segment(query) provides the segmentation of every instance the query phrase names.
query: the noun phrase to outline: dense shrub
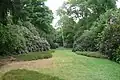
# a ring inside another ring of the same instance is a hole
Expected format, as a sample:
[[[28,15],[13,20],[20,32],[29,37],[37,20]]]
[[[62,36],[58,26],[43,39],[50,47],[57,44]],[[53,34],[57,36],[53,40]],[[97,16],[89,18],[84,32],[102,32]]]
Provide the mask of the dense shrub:
[[[120,63],[120,47],[115,51],[117,52],[114,52],[113,57],[114,55],[113,60],[114,60],[119,63]]]
[[[102,24],[101,20],[97,20],[99,21],[94,22],[91,28],[89,29],[91,30],[85,30],[83,34],[78,38],[76,39],[73,46],[74,46],[73,49],[75,51],[97,51],[98,49],[97,50],[98,39],[97,41],[98,35],[101,31],[102,33],[103,27],[104,29],[104,24]]]
[[[94,22],[90,29],[91,30],[85,30],[83,34],[76,39],[74,43],[74,47],[73,51],[97,51],[99,48],[98,44],[100,40],[99,37],[99,36],[104,29],[108,24],[109,22],[110,17],[111,19],[111,15],[115,12],[112,10],[107,11],[105,14],[101,14],[99,18],[98,17],[97,21]]]
[[[118,25],[112,25],[114,26],[109,26],[105,28],[101,35],[101,40],[99,44],[100,44],[99,48],[100,52],[101,52],[109,56],[110,59],[113,59],[114,55],[113,57],[114,54],[113,53],[117,51],[115,50],[119,47],[120,43],[120,33],[119,35],[120,31],[120,26]]]
[[[53,19],[53,14],[51,10],[45,5],[45,1],[43,0],[42,1],[36,0],[20,0],[18,1],[8,0],[6,1],[0,1],[0,6],[2,6],[3,12],[0,12],[0,48],[0,55],[4,55],[19,54],[31,52],[42,51],[46,51],[50,49],[50,46],[46,39],[45,38],[47,37],[42,38],[40,35],[40,31],[42,33],[46,33],[45,36],[53,30],[53,28],[51,24]],[[9,5],[10,6],[5,6],[5,5]],[[1,25],[1,24],[5,24],[3,25]]]
[[[73,42],[65,42],[64,45],[65,48],[73,48]]]
[[[52,52],[50,49],[50,51],[36,52],[31,52],[27,54],[14,55],[13,57],[14,57],[16,61],[28,61],[42,59],[47,59],[52,57],[53,50]]]
[[[58,43],[54,43],[57,49],[58,47],[59,49],[59,44]]]
[[[111,17],[112,21],[108,22],[109,24],[106,25],[106,26],[100,35],[98,41],[99,39],[99,51],[103,53],[104,54],[108,55],[108,56],[112,61],[112,59],[116,61],[117,58],[118,60],[118,55],[116,53],[116,49],[118,54],[119,50],[117,50],[120,45],[120,23],[119,25],[120,19],[120,11],[111,11],[108,13],[112,15],[112,19]]]
[[[0,55],[4,55],[19,54],[31,52],[40,51],[45,51],[50,49],[50,46],[48,42],[44,39],[40,38],[39,34],[36,29],[31,23],[27,22],[26,22],[22,25],[14,25],[8,24],[7,26],[1,25],[0,26],[0,45],[1,43],[0,48]]]
[[[92,27],[91,26],[90,30],[85,30],[83,34],[78,38],[76,40],[74,43],[74,47],[73,51],[96,51],[98,50],[105,55],[109,55],[108,56],[111,60],[115,60],[115,61],[119,62],[119,51],[118,47],[120,46],[120,25],[119,27],[120,23],[119,25],[120,19],[120,11],[118,10],[110,10],[100,16],[100,18],[95,22],[94,23]]]
[[[19,52],[20,51],[22,50],[25,49],[26,45],[26,41],[21,32],[20,34],[20,30],[21,31],[19,27],[15,25],[8,25],[6,26],[0,25],[0,37],[1,35],[0,40],[0,45],[1,43],[0,48],[0,55],[13,54],[17,52],[18,54]],[[19,48],[19,51],[18,50]]]
[[[120,45],[120,25],[119,27],[120,23],[119,24],[120,20],[120,11],[118,10],[110,10],[100,16],[98,20],[97,21],[93,23],[92,28],[91,26],[90,30],[85,30],[83,34],[78,38],[76,40],[74,43],[74,47],[73,51],[96,51],[98,50],[105,55],[108,55],[109,59],[114,60],[118,62],[119,62],[119,48],[118,48]]]
[[[96,39],[95,41],[96,35],[94,32],[89,31],[85,31],[82,36],[79,36],[81,37],[77,39],[74,44],[74,49],[77,51],[96,51],[96,44],[95,46],[96,42]]]
[[[100,58],[107,58],[107,56],[105,55],[100,54],[102,53],[96,52],[81,52],[77,51],[76,54],[85,56],[89,57]]]
[[[98,50],[97,45],[99,41],[98,38],[99,33],[101,33],[106,25],[106,20],[110,17],[107,15],[101,15],[99,19],[93,23],[93,24],[90,29],[91,30],[84,30],[84,33],[83,31],[82,35],[79,36],[79,34],[77,34],[79,37],[75,39],[73,46],[73,51],[97,51]]]
[[[47,40],[50,45],[51,50],[52,49],[55,49],[59,47],[59,44],[52,42],[54,41],[49,39]]]
[[[35,27],[33,27],[35,26],[28,22],[27,22],[22,25],[26,27],[26,30],[28,29],[30,31],[26,31],[24,33],[23,33],[27,41],[26,42],[27,48],[29,52],[40,51],[45,51],[50,49],[50,46],[46,39],[42,38],[40,38],[40,36]]]

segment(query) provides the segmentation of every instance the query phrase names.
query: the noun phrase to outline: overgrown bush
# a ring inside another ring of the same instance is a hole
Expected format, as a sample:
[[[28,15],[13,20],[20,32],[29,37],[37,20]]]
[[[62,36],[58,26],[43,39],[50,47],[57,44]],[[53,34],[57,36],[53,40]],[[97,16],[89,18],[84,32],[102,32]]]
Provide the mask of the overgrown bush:
[[[119,62],[119,48],[118,48],[120,45],[120,22],[119,24],[120,20],[120,11],[118,10],[110,10],[108,11],[100,16],[100,17],[97,21],[93,23],[93,26],[89,29],[91,30],[85,30],[83,34],[78,38],[76,40],[74,44],[74,48],[73,51],[96,51],[98,50],[105,55],[108,55],[109,59]]]
[[[39,34],[34,26],[30,23],[28,22],[26,22],[22,25],[14,25],[8,24],[7,26],[3,25],[0,25],[0,45],[1,43],[0,48],[0,55],[4,55],[19,54],[31,52],[40,51],[45,51],[50,49],[50,46],[48,42],[44,39],[40,38]]]
[[[82,36],[79,36],[81,37],[77,39],[74,44],[74,49],[77,51],[96,51],[97,50],[96,47],[96,39],[95,41],[96,37],[96,34],[93,32],[87,30],[87,31],[84,32]]]
[[[81,52],[77,51],[76,54],[85,56],[89,57],[100,58],[109,58],[105,55],[100,54],[102,53],[96,52]]]
[[[119,58],[115,56],[117,56],[116,53],[116,49],[118,53],[120,51],[118,50],[117,50],[120,45],[120,23],[119,25],[120,19],[120,11],[110,11],[109,14],[111,14],[112,17],[109,18],[112,20],[109,21],[104,29],[100,35],[98,41],[99,39],[99,51],[103,53],[104,54],[108,55],[109,59],[117,61],[115,60]]]
[[[25,50],[26,46],[26,41],[24,37],[21,32],[21,30],[18,26],[14,25],[8,25],[6,26],[0,25],[0,45],[1,43],[0,48],[0,55],[6,55],[10,54],[8,55],[12,54],[19,53],[19,51],[23,51],[24,48]]]
[[[52,57],[53,50],[52,52],[50,49],[50,51],[36,52],[31,52],[27,54],[14,55],[13,57],[15,58],[15,61],[28,61],[42,59],[47,59]]]
[[[27,41],[26,42],[27,48],[29,52],[41,51],[45,51],[50,49],[50,46],[46,39],[42,38],[41,39],[39,34],[34,26],[35,25],[33,25],[29,22],[27,22],[22,25],[26,27],[26,31],[23,33]],[[27,31],[28,28],[29,31]]]
[[[64,45],[65,48],[73,48],[73,43],[71,42],[65,42]]]
[[[79,34],[77,34],[79,37],[75,39],[75,41],[73,47],[73,51],[97,51],[98,50],[97,45],[99,43],[98,36],[103,30],[105,28],[107,21],[108,20],[110,15],[107,14],[109,13],[110,14],[108,11],[105,15],[101,15],[98,20],[94,22],[89,30],[84,30],[82,34],[82,35],[79,36]]]
[[[114,60],[119,63],[120,63],[120,47],[115,51],[117,52],[114,52],[113,57],[114,55],[113,60]]]
[[[53,42],[54,41],[49,39],[47,40],[50,45],[51,50],[52,49],[55,49],[59,47],[59,45],[58,44]]]
[[[113,59],[114,55],[114,53],[115,53],[117,48],[119,47],[120,43],[120,33],[119,35],[120,31],[120,26],[118,25],[112,25],[114,26],[109,26],[105,28],[101,35],[101,39],[99,44],[99,48],[100,52],[101,52],[109,56],[110,59]]]
[[[98,51],[99,47],[98,45],[99,41],[100,41],[99,36],[104,29],[108,24],[109,23],[109,19],[111,18],[112,13],[114,13],[114,11],[112,10],[107,11],[105,14],[101,14],[99,18],[98,17],[97,21],[94,22],[91,27],[90,30],[85,30],[83,34],[76,39],[74,43],[74,47],[73,51]]]

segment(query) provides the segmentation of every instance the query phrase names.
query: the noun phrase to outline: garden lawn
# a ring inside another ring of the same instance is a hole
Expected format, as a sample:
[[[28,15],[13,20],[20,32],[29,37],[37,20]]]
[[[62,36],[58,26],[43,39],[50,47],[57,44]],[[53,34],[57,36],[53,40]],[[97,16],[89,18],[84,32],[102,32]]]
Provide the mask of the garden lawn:
[[[93,58],[84,56],[78,55],[72,52],[70,51],[72,50],[57,50],[55,51],[57,52],[53,53],[53,57],[55,66],[54,68],[46,69],[39,70],[39,72],[41,72],[51,75],[57,76],[62,79],[69,80],[120,80],[120,65],[114,62],[110,61],[106,59]]]
[[[53,63],[52,65],[54,66],[47,68],[43,68],[31,69],[34,70],[41,73],[52,76],[56,76],[60,78],[60,79],[69,80],[120,80],[120,65],[114,62],[110,61],[106,59],[93,58],[80,55],[78,55],[70,51],[72,50],[68,49],[70,50],[64,49],[60,50],[55,50],[55,53],[51,53],[53,54],[53,58],[52,59]],[[30,69],[28,66],[27,68],[24,69]],[[9,66],[8,67],[9,69]]]

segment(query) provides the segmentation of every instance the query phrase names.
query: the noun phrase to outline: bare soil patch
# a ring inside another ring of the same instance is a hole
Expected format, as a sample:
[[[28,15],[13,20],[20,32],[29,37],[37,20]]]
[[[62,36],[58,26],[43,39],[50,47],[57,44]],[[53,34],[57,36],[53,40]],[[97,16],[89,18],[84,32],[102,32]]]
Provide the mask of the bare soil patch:
[[[43,68],[49,68],[54,67],[52,58],[50,59],[37,60],[31,61],[27,61],[13,62],[9,63],[1,67],[1,71],[4,72],[15,69],[28,69],[33,70]]]

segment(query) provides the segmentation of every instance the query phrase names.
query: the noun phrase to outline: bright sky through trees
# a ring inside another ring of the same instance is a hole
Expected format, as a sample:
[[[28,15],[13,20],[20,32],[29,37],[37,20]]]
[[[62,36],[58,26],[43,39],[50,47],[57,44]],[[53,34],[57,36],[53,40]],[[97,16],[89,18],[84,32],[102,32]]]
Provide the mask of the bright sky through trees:
[[[55,25],[59,19],[58,15],[57,17],[56,15],[56,11],[61,5],[62,7],[63,2],[68,0],[48,0],[46,3],[47,6],[52,10],[54,14],[54,18],[55,18],[53,22],[53,26],[55,26]],[[120,0],[118,0],[117,5],[119,9],[120,7]]]

